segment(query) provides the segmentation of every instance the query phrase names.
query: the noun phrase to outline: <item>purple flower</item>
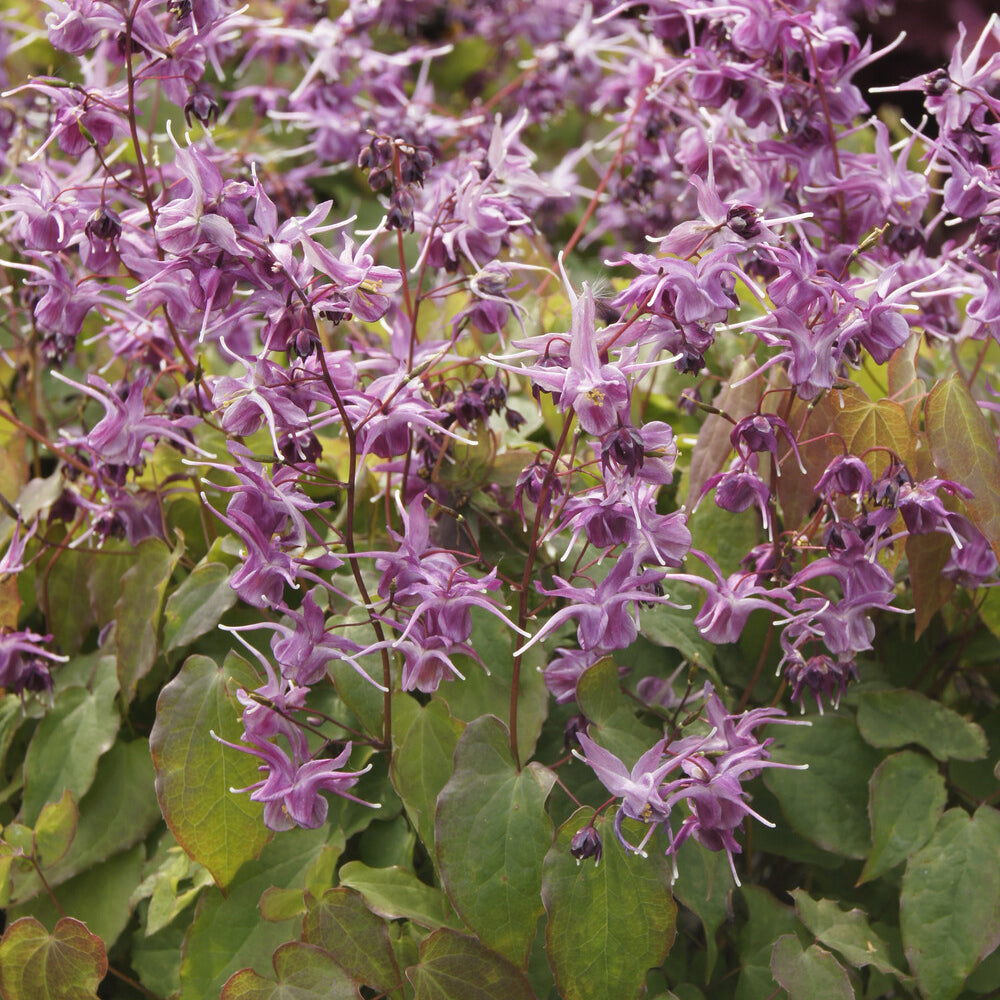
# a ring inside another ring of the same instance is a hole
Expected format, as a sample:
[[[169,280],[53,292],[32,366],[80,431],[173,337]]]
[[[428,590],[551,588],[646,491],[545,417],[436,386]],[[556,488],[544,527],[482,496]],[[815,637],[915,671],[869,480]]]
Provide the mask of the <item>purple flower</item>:
[[[52,682],[46,662],[66,662],[69,658],[50,652],[41,644],[51,641],[52,635],[40,635],[28,630],[17,631],[1,628],[0,633],[0,689],[7,688],[20,695],[25,690],[39,691],[51,690]]]
[[[22,524],[19,518],[15,525],[11,539],[7,549],[0,559],[0,580],[5,579],[9,575],[17,574],[24,569],[24,552],[27,543],[36,532],[38,525],[37,519],[33,521],[27,533],[22,534]]]
[[[559,586],[551,590],[546,590],[536,583],[539,593],[568,599],[571,603],[551,616],[533,637],[514,653],[519,655],[557,629],[568,620],[578,620],[578,642],[582,650],[600,649],[605,651],[628,647],[638,635],[638,613],[634,607],[635,603],[661,603],[669,600],[652,590],[664,579],[664,574],[656,570],[636,571],[629,559],[620,559],[604,579],[594,587],[575,587],[558,576],[553,577]]]
[[[580,298],[576,298],[567,282],[573,304],[572,322],[570,331],[569,366],[559,387],[560,395],[559,407],[563,411],[573,408],[584,431],[602,436],[627,419],[630,394],[627,380],[620,370],[609,364],[602,364],[598,355],[596,343],[596,327],[593,293],[589,285],[585,284]]]
[[[327,818],[328,803],[319,793],[328,792],[372,808],[379,808],[379,804],[365,801],[349,793],[362,775],[371,769],[371,764],[356,772],[338,770],[351,757],[352,747],[350,741],[336,758],[302,760],[298,753],[288,754],[275,743],[269,742],[238,745],[221,739],[213,734],[219,742],[257,757],[262,761],[259,770],[266,775],[262,780],[241,789],[230,789],[235,793],[251,792],[250,800],[264,803],[264,822],[271,830],[282,831],[298,826],[311,829],[321,826]]]
[[[165,438],[201,454],[207,454],[192,444],[185,432],[199,424],[199,418],[192,416],[167,417],[147,414],[144,391],[149,381],[149,372],[142,372],[119,393],[98,375],[88,375],[88,385],[81,385],[54,371],[53,376],[73,388],[97,400],[104,407],[105,415],[87,435],[70,440],[76,445],[86,450],[103,466],[139,467],[143,462],[143,450],[149,447],[152,438]]]
[[[707,554],[692,550],[709,568],[715,577],[715,582],[691,574],[674,574],[671,578],[699,586],[706,591],[706,598],[693,622],[708,641],[716,644],[737,642],[751,614],[756,610],[765,609],[781,615],[786,611],[776,600],[791,600],[791,593],[785,588],[764,587],[758,574],[737,572],[724,579],[717,564]]]
[[[684,760],[678,756],[663,760],[667,739],[663,738],[641,756],[630,771],[618,757],[600,746],[582,732],[577,738],[583,752],[573,751],[576,756],[590,767],[607,790],[614,796],[621,799],[621,811],[630,818],[649,823],[655,823],[666,819],[670,811],[660,786],[667,774],[677,769]]]
[[[823,715],[823,700],[824,696],[836,710],[839,705],[840,699],[849,682],[860,678],[853,658],[842,656],[836,659],[826,654],[817,654],[806,659],[796,650],[791,650],[783,659],[785,679],[792,685],[791,701],[801,703],[804,711],[803,697],[807,691],[814,697],[819,711]]]

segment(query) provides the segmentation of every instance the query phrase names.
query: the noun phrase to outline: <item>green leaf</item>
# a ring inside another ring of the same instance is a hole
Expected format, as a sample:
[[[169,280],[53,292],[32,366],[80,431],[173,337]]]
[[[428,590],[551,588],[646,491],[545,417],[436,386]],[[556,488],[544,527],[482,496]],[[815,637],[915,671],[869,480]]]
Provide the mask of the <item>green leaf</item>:
[[[166,998],[178,993],[180,988],[180,976],[181,954],[185,928],[175,924],[166,927],[154,935],[145,938],[141,929],[137,929],[130,939],[130,962],[141,983],[157,997]]]
[[[123,579],[128,571],[135,563],[135,549],[124,540],[118,541],[109,538],[102,547],[101,555],[93,560],[93,565],[87,582],[90,604],[99,629],[115,620],[116,616],[115,606],[122,595],[124,584]]]
[[[985,596],[979,606],[979,617],[994,636],[1000,638],[1000,591],[996,588],[991,588],[986,591]]]
[[[692,612],[681,610],[662,603],[650,608],[644,609],[641,618],[641,634],[656,645],[676,649],[691,663],[697,663],[703,666],[712,664],[714,659],[714,646],[703,638],[693,623]]]
[[[305,889],[283,889],[275,887],[270,887],[262,894],[259,904],[259,909],[262,919],[269,922],[279,922],[304,916],[307,911]]]
[[[355,1000],[361,996],[345,972],[337,964],[332,957],[320,949],[296,940],[280,946],[274,953],[272,961],[277,981],[265,978],[252,969],[244,969],[237,972],[225,983],[221,993],[221,1000]]]
[[[540,896],[543,860],[552,840],[552,824],[545,811],[545,801],[554,781],[553,773],[534,763],[518,773],[510,754],[508,730],[497,718],[487,716],[469,724],[457,744],[454,770],[438,800],[435,827],[436,853],[443,886],[461,916],[485,944],[523,968],[526,963],[537,920],[543,911]]]
[[[81,594],[86,594],[92,563],[97,558],[92,553],[63,547],[50,561],[48,570],[39,572],[35,580],[39,606],[44,610],[46,617],[46,629],[52,633],[56,644],[69,654],[78,651],[95,620],[88,601],[80,601]]]
[[[854,908],[845,913],[834,900],[814,900],[802,890],[793,890],[791,894],[795,900],[797,912],[801,921],[820,942],[840,953],[849,964],[858,968],[870,965],[882,972],[903,979],[908,978],[892,964],[887,944],[870,928],[867,916],[863,911]]]
[[[405,971],[416,992],[415,1000],[502,1000],[536,1000],[525,975],[510,963],[473,938],[443,928],[429,936],[420,947],[420,963]]]
[[[945,812],[931,840],[907,863],[900,896],[900,923],[905,953],[924,996],[936,1000],[951,1000],[961,992],[964,981],[979,961],[1000,945],[1000,812],[983,805],[972,818],[960,808]]]
[[[140,879],[145,852],[142,845],[137,845],[129,851],[115,856],[104,862],[89,868],[59,886],[57,897],[64,912],[82,922],[104,942],[106,948],[111,948],[127,925],[132,911],[130,897]],[[43,893],[16,909],[16,916],[33,916],[47,926],[54,926],[61,915],[48,895]]]
[[[935,615],[949,600],[955,588],[954,581],[942,576],[941,572],[950,557],[953,546],[952,538],[942,531],[922,534],[908,534],[905,543],[905,547],[910,576],[915,614],[915,638],[919,638]]]
[[[58,803],[48,803],[42,809],[34,828],[34,858],[41,868],[49,868],[62,858],[68,850],[75,835],[78,821],[78,812],[76,804],[70,791],[66,789]]]
[[[116,690],[112,684],[100,684],[92,691],[79,687],[66,688],[58,694],[54,708],[42,719],[34,733],[24,764],[25,785],[21,816],[24,823],[33,824],[45,803],[59,799],[67,788],[79,802],[94,781],[99,758],[111,748],[120,725],[120,720],[114,704]]]
[[[629,767],[663,735],[650,727],[640,723],[636,717],[635,703],[629,700],[621,690],[618,666],[609,658],[603,658],[583,672],[577,684],[577,699],[581,713],[590,721],[589,733],[601,746],[619,756]]]
[[[51,935],[35,918],[26,917],[11,923],[0,942],[0,994],[7,1000],[97,1000],[96,988],[107,972],[107,959],[103,942],[80,922],[71,918],[60,919]]]
[[[869,778],[880,761],[880,755],[863,742],[852,719],[830,714],[813,718],[811,726],[770,726],[767,734],[777,739],[772,758],[783,763],[810,765],[807,772],[773,768],[765,772],[764,782],[779,801],[783,812],[792,828],[819,847],[848,858],[866,858],[870,847],[870,832],[867,808]]]
[[[362,729],[378,739],[382,738],[384,730],[384,693],[367,680],[347,661],[335,659],[327,665],[328,674],[332,677],[336,692],[345,706],[352,712],[360,723]],[[368,654],[359,661],[367,675],[382,682],[382,670],[381,659],[375,654]]]
[[[215,884],[208,870],[188,857],[176,843],[166,848],[165,855],[154,870],[146,877],[133,894],[133,903],[144,898],[149,898],[149,905],[146,912],[144,934],[148,937],[153,935],[173,921],[177,915],[194,902],[204,887]],[[171,843],[174,839],[168,835],[164,840]]]
[[[705,552],[716,561],[724,573],[735,572],[744,553],[756,545],[762,536],[762,525],[760,513],[756,508],[738,512],[731,512],[720,508],[713,499],[706,498],[689,518],[687,524],[692,536],[693,547]]]
[[[229,789],[246,787],[259,779],[255,757],[224,746],[212,737],[213,731],[223,738],[237,743],[242,730],[237,707],[230,699],[226,685],[231,681],[252,690],[259,683],[247,664],[236,656],[228,657],[222,669],[205,656],[189,656],[178,675],[162,690],[157,703],[157,717],[149,741],[156,773],[156,794],[168,826],[186,853],[210,870],[219,886],[228,886],[242,865],[256,856],[271,836],[262,823],[262,807],[244,795],[232,794]]]
[[[341,888],[328,890],[323,897],[310,905],[303,922],[302,939],[309,944],[314,945],[329,953],[357,984],[367,986],[379,994],[390,994],[401,981],[401,976],[391,944],[385,920],[372,913],[365,905],[361,896],[353,890]]]
[[[987,751],[986,737],[980,726],[966,720],[956,712],[916,691],[906,690],[866,692],[859,697],[858,727],[865,740],[872,746],[884,748],[900,747],[912,743],[924,747],[939,761],[951,759],[974,760],[983,758]]]
[[[771,961],[775,943],[782,935],[795,934],[801,927],[791,908],[780,903],[769,893],[759,886],[745,885],[740,890],[748,911],[748,917],[740,932],[738,940],[739,962],[739,978],[736,991],[736,1000],[766,1000],[775,995],[775,982],[771,967]]]
[[[924,845],[933,833],[943,811],[947,796],[944,779],[931,759],[925,755],[907,750],[888,757],[876,770],[870,782],[869,813],[872,831],[872,848],[858,882],[867,882],[883,874]]]
[[[513,634],[509,628],[493,616],[473,609],[473,628],[469,644],[478,654],[491,673],[486,674],[481,666],[469,657],[458,655],[453,660],[465,676],[465,680],[444,684],[438,690],[435,697],[445,701],[453,717],[467,724],[485,715],[493,715],[504,720],[508,719],[511,688],[513,684]],[[536,668],[544,663],[544,652],[537,647],[524,655],[519,675],[518,698],[518,749],[522,762],[530,758],[548,713],[549,697],[542,675]]]
[[[423,927],[434,929],[449,927],[458,929],[464,926],[444,893],[420,881],[414,874],[397,866],[381,869],[370,868],[360,862],[349,862],[342,867],[339,874],[342,885],[355,889],[363,896],[368,907],[375,913],[387,919],[409,919]]]
[[[161,819],[153,788],[154,776],[146,740],[126,742],[118,742],[102,759],[92,788],[79,804],[79,820],[75,836],[68,852],[45,876],[51,885],[57,885],[78,874],[131,847],[143,839]]]
[[[706,983],[714,967],[718,952],[716,933],[730,912],[733,880],[725,852],[708,850],[693,839],[688,839],[677,853],[678,876],[674,883],[672,891],[675,898],[698,916],[704,928],[706,941]]]
[[[876,475],[887,466],[890,460],[888,450],[893,452],[911,467],[917,441],[903,405],[886,398],[872,401],[864,390],[852,383],[825,396],[820,405],[831,413],[833,428],[843,439],[848,454],[865,455]]]
[[[996,553],[1000,555],[1000,464],[995,434],[960,376],[956,375],[933,387],[925,402],[925,427],[935,465],[944,477],[958,482],[972,490],[974,497],[965,501],[970,517],[989,542]]]
[[[8,695],[0,699],[0,774],[4,773],[3,768],[9,748],[17,731],[25,720],[21,699],[15,695]]]
[[[433,854],[434,842],[434,814],[438,797],[452,773],[454,752],[463,729],[462,723],[452,717],[444,703],[433,698],[426,706],[417,708],[393,755],[391,766],[391,774],[394,787],[402,800],[408,816],[428,851]],[[413,702],[409,696],[403,695],[394,699],[394,706],[402,701]]]
[[[226,611],[236,603],[237,595],[229,584],[230,571],[226,565],[220,562],[206,562],[202,561],[170,596],[166,602],[164,614],[164,648],[169,651],[189,645],[195,639],[216,627]]]
[[[559,830],[544,863],[542,895],[548,918],[546,934],[548,956],[563,1000],[625,1000],[642,995],[647,969],[662,963],[674,940],[676,908],[670,893],[672,867],[662,850],[653,845],[647,858],[631,855],[617,842],[611,817],[600,817],[595,824],[604,846],[599,864],[587,861],[579,865],[569,850],[574,834],[590,822],[594,811],[581,808]]]
[[[771,964],[774,979],[787,991],[790,1000],[854,1000],[854,993],[846,972],[829,952],[814,945],[804,950],[795,935],[785,935],[775,943]]]
[[[132,701],[139,680],[149,672],[155,661],[158,650],[158,636],[166,588],[174,568],[182,552],[182,544],[172,552],[161,539],[152,538],[140,542],[136,549],[137,558],[122,580],[122,594],[115,606],[116,622],[117,670],[122,691],[127,701]]]
[[[199,900],[193,921],[184,940],[180,1000],[203,1000],[216,995],[230,976],[245,967],[251,967],[264,977],[270,970],[269,956],[293,935],[287,923],[273,923],[261,920],[258,907],[262,894],[272,886],[288,889],[302,886],[311,867],[322,852],[332,831],[328,829],[308,830],[294,829],[283,833],[265,846],[258,858],[243,865],[228,886],[226,896],[217,888],[207,888]]]

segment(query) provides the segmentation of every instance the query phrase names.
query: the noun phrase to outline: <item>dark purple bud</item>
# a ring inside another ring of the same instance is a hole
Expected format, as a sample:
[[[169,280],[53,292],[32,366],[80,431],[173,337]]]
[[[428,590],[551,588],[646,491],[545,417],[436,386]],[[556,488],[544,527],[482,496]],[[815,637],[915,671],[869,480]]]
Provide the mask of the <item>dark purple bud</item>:
[[[780,426],[787,431],[783,421],[773,415],[757,413],[746,417],[737,423],[730,435],[732,445],[740,452],[742,446],[749,452],[767,452],[776,457],[777,451],[777,428]]]
[[[564,729],[564,745],[566,750],[569,751],[574,747],[579,745],[578,735],[582,732],[586,733],[586,729],[589,723],[586,717],[581,714],[577,714],[570,717],[565,724]]]
[[[488,411],[494,413],[499,413],[506,403],[507,393],[505,388],[498,375],[483,386],[482,393],[484,403]]]
[[[762,543],[752,548],[740,562],[741,568],[775,582],[781,583],[790,580],[795,571],[794,559],[798,554],[796,550],[783,546],[776,547],[773,543]]]
[[[606,469],[612,461],[626,470],[629,475],[634,475],[644,465],[645,449],[643,440],[637,428],[621,426],[602,437],[601,461],[602,469]]]
[[[900,490],[904,484],[912,484],[913,480],[905,466],[900,462],[893,460],[880,478],[874,482],[869,492],[869,500],[877,506],[895,507]]]
[[[894,226],[886,239],[887,245],[899,254],[905,254],[924,245],[924,236],[920,229],[910,226]]]
[[[925,93],[936,96],[941,96],[950,89],[952,82],[949,73],[943,67],[928,74],[924,78]]]
[[[433,164],[433,158],[427,149],[420,148],[400,158],[400,172],[404,184],[414,184],[422,186],[426,173]]]
[[[595,867],[599,863],[602,852],[602,841],[596,829],[592,824],[576,832],[571,841],[570,851],[574,858],[578,861],[593,857],[595,861]]]
[[[817,655],[805,660],[800,654],[796,654],[786,665],[785,675],[792,688],[791,701],[800,701],[806,689],[812,694],[818,706],[821,706],[821,698],[826,697],[836,708],[842,694],[849,682],[858,680],[859,675],[853,659],[838,661],[825,654]]]
[[[543,488],[548,472],[548,466],[537,461],[522,472],[515,486],[515,508],[523,514],[523,503],[525,498],[537,506],[543,497]],[[562,484],[558,476],[554,476],[549,480],[548,489],[544,491],[544,503],[542,511],[543,520],[548,516],[550,505],[553,497],[561,496],[563,489]]]
[[[184,107],[184,111],[186,123],[190,128],[192,118],[197,119],[203,126],[212,127],[217,122],[219,114],[219,105],[212,96],[201,90],[196,90],[191,96]]]
[[[824,530],[823,541],[828,553],[832,556],[847,553],[859,553],[864,551],[864,542],[856,526],[849,522],[839,521],[829,523]]]
[[[993,252],[1000,250],[1000,214],[992,214],[981,217],[976,233],[976,243],[988,251]]]
[[[412,232],[414,228],[414,199],[407,189],[401,189],[393,192],[390,198],[390,207],[387,217],[386,224],[388,229]]]
[[[681,357],[675,364],[675,370],[681,374],[698,374],[705,366],[705,361],[702,353],[684,345],[681,350]]]
[[[390,185],[392,178],[391,166],[385,166],[372,170],[369,176],[369,185],[373,191],[379,191]]]
[[[315,464],[322,454],[322,447],[316,436],[307,427],[283,433],[278,438],[278,447],[280,456],[286,464],[306,463]]]
[[[300,328],[289,341],[288,350],[301,358],[307,358],[313,355],[317,346],[317,338],[313,332],[304,328]]]
[[[759,223],[760,213],[750,205],[741,204],[732,206],[727,213],[726,224],[737,236],[748,239],[753,238],[760,234],[761,228]]]
[[[517,430],[526,423],[526,418],[519,412],[509,407],[507,407],[504,414],[505,420],[509,428],[513,430]]]
[[[375,159],[375,163],[379,166],[386,166],[392,162],[393,150],[393,146],[391,140],[385,136],[376,136],[372,139],[371,146]]]
[[[91,241],[96,240],[107,243],[114,241],[119,237],[122,231],[121,218],[113,211],[105,206],[95,211],[85,226],[85,233]]]
[[[478,420],[486,420],[489,415],[481,395],[472,390],[465,390],[459,394],[453,406],[453,412],[461,426],[468,428]]]
[[[13,693],[19,695],[26,691],[34,693],[49,692],[53,689],[53,680],[47,664],[39,657],[32,657],[22,663],[20,671],[11,686]]]

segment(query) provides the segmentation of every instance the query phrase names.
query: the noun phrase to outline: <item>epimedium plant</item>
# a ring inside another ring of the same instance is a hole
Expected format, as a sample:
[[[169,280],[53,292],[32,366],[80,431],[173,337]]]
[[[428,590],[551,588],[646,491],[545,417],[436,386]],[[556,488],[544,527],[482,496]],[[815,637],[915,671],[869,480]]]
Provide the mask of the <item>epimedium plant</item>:
[[[3,361],[0,596],[0,903],[0,991],[4,997],[444,998],[970,998],[995,993],[1000,902],[997,672],[1000,476],[994,396],[1000,324],[1000,29],[996,17],[960,36],[950,62],[887,89],[923,98],[921,122],[870,106],[854,77],[879,66],[862,24],[877,11],[849,0],[607,3],[284,2],[236,7],[220,0],[52,0],[14,8],[3,23]]]

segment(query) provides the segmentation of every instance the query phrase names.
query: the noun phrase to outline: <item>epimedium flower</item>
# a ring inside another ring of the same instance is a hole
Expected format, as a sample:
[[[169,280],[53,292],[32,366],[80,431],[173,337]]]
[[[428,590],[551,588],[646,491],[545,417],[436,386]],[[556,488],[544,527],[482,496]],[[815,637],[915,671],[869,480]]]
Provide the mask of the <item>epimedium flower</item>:
[[[6,579],[8,575],[13,575],[22,571],[24,567],[24,556],[27,543],[36,532],[38,525],[37,519],[33,520],[26,533],[22,531],[22,524],[20,516],[16,523],[8,546],[0,560],[0,580]]]
[[[694,623],[705,639],[716,644],[737,642],[752,612],[763,608],[779,615],[787,610],[777,600],[791,601],[792,595],[787,588],[763,586],[762,576],[753,572],[736,572],[725,578],[717,563],[706,554],[698,550],[691,550],[708,567],[715,578],[714,582],[698,575],[674,573],[670,578],[697,586],[705,590],[706,596],[701,608],[695,617]]]
[[[368,802],[350,793],[362,775],[371,769],[371,763],[359,771],[339,770],[349,761],[353,746],[349,741],[335,758],[302,758],[295,747],[290,755],[274,742],[252,742],[248,745],[236,744],[222,739],[213,732],[213,737],[225,745],[257,757],[262,762],[258,769],[266,775],[263,779],[241,789],[230,789],[235,794],[250,792],[250,800],[264,803],[264,823],[271,829],[277,831],[289,830],[296,826],[311,829],[321,827],[326,820],[329,804],[320,793],[327,792],[371,808],[379,808],[381,804]]]
[[[3,627],[0,631],[0,689],[7,688],[20,695],[26,690],[33,691],[51,690],[52,686],[49,663],[67,661],[68,657],[51,652],[43,644],[52,641],[52,635],[41,635],[29,630],[16,631]]]
[[[119,466],[134,468],[142,465],[144,452],[153,438],[163,438],[203,455],[208,454],[196,446],[186,432],[200,424],[199,418],[194,416],[169,417],[147,413],[145,391],[150,379],[149,372],[141,371],[130,384],[126,384],[119,393],[103,379],[93,374],[88,375],[88,384],[84,385],[71,380],[53,370],[53,377],[99,402],[105,410],[105,415],[88,434],[69,438],[71,443],[89,453],[101,465],[114,467]]]
[[[661,571],[652,569],[638,570],[627,557],[618,560],[608,575],[595,586],[577,588],[561,577],[553,576],[558,586],[549,591],[536,582],[536,589],[544,595],[566,598],[570,603],[553,614],[530,640],[514,653],[518,656],[570,620],[578,620],[578,643],[585,652],[597,648],[605,651],[627,648],[638,636],[638,613],[635,604],[669,602],[669,596],[658,594],[655,589],[667,575]]]
[[[630,396],[628,383],[623,373],[612,365],[601,363],[596,346],[596,326],[593,290],[585,283],[581,297],[576,297],[567,283],[573,305],[571,327],[569,333],[569,366],[558,388],[560,394],[559,407],[564,413],[572,407],[583,430],[599,436],[611,430],[627,418]]]
[[[693,735],[674,740],[663,737],[641,756],[631,771],[620,759],[582,732],[577,738],[584,753],[574,750],[574,755],[589,765],[608,791],[620,801],[614,824],[617,837],[626,850],[640,855],[658,827],[665,826],[669,839],[667,854],[675,855],[686,839],[693,837],[709,849],[726,851],[736,885],[740,885],[732,855],[742,852],[734,834],[748,815],[769,826],[774,825],[750,808],[744,783],[770,767],[800,769],[806,766],[772,761],[768,750],[774,739],[759,739],[753,730],[766,723],[789,722],[780,709],[763,708],[730,715],[708,683],[702,693],[705,700],[702,711],[709,728],[707,735]],[[647,824],[649,828],[638,846],[631,844],[622,834],[622,820],[626,817]],[[671,825],[671,813],[684,802],[689,812],[674,835]],[[683,775],[667,780],[668,776],[679,769]]]
[[[535,391],[551,393],[561,412],[574,411],[583,431],[600,437],[627,423],[631,394],[629,380],[621,366],[612,364],[607,359],[607,348],[599,345],[609,339],[598,335],[594,292],[585,282],[581,295],[577,296],[563,270],[564,285],[572,307],[570,330],[564,334],[549,334],[516,342],[521,352],[508,358],[489,356],[498,367],[529,378]],[[529,357],[536,358],[533,363],[519,367],[511,365],[507,361]]]

